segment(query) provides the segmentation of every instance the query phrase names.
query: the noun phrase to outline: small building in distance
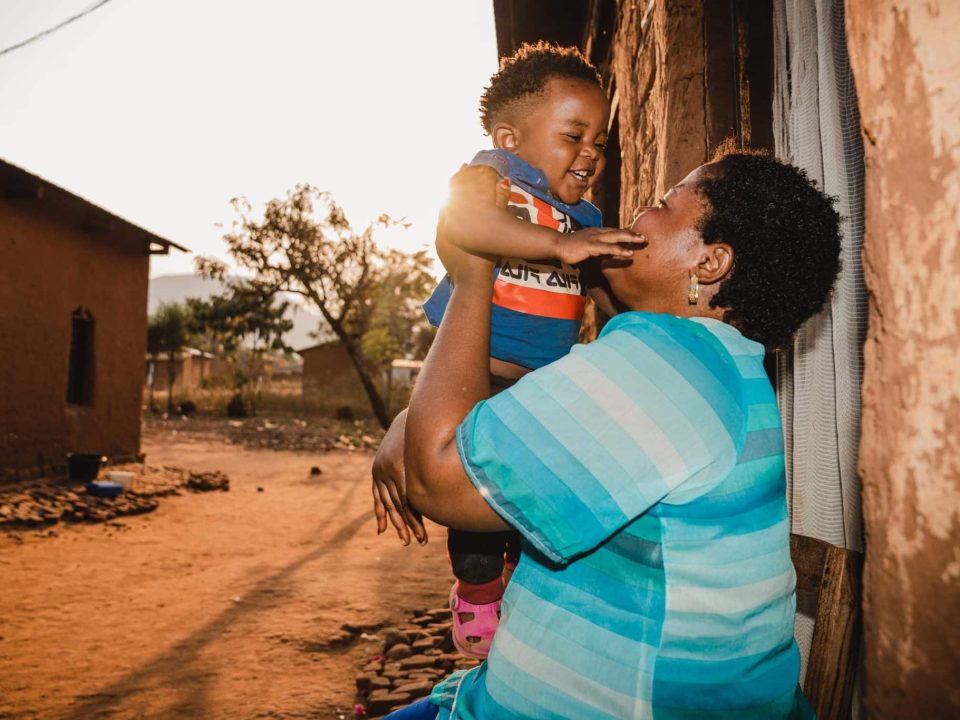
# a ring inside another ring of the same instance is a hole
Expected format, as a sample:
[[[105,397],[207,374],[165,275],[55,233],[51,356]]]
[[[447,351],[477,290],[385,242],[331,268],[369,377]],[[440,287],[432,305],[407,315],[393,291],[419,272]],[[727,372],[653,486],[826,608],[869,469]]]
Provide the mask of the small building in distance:
[[[218,375],[232,373],[232,367],[226,360],[218,360],[215,355],[195,348],[184,348],[174,359],[174,376],[173,389],[175,394],[192,391],[201,387],[204,381]],[[167,391],[169,383],[169,359],[166,353],[161,353],[155,357],[147,355],[145,386],[156,391]]]
[[[423,366],[423,360],[395,359],[391,363],[388,381],[388,387],[395,388],[411,387],[414,383],[419,373]]]
[[[195,348],[188,347],[183,349],[174,359],[174,375],[173,390],[175,396],[182,395],[182,399],[187,399],[193,391],[215,387],[233,387],[237,373],[254,373],[251,382],[257,383],[296,382],[300,379],[302,364],[299,359],[279,354],[268,354],[257,360],[252,369],[248,357],[223,357]],[[152,389],[156,392],[167,392],[169,383],[169,361],[166,353],[160,353],[154,357],[147,353],[144,386],[147,390]]]
[[[60,475],[70,452],[101,453],[116,460],[132,458],[139,454],[141,397],[146,346],[147,296],[150,255],[168,253],[170,247],[186,250],[14,165],[0,160],[0,347],[4,348],[3,371],[0,375],[0,479],[12,480],[39,475]]]
[[[351,372],[355,372],[353,364],[343,344],[337,339],[295,351],[303,358],[302,373],[302,390],[304,395],[321,391],[335,380]]]
[[[271,382],[296,382],[301,380],[303,368],[303,360],[293,354],[274,354],[266,356],[265,361],[270,370],[270,378]]]

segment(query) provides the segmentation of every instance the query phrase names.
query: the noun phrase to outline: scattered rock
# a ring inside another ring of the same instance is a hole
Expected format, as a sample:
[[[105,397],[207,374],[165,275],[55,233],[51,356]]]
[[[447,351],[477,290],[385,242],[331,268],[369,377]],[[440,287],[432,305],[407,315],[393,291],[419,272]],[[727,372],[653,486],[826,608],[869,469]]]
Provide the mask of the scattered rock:
[[[99,497],[88,493],[82,483],[58,481],[46,478],[0,487],[0,529],[42,527],[64,522],[87,523],[109,522],[121,517],[150,513],[158,507],[160,498],[180,494],[185,486],[195,491],[228,489],[229,479],[221,473],[191,474],[178,468],[153,466],[139,463],[116,464],[111,469],[135,473],[133,488],[113,498]],[[46,531],[42,536],[55,537],[56,532]],[[113,524],[120,529],[129,529],[121,524]]]
[[[366,663],[356,678],[358,703],[365,703],[368,715],[375,717],[387,714],[430,694],[435,684],[454,670],[475,667],[480,661],[453,653],[452,632],[449,609],[443,608],[434,610],[414,610],[409,622],[381,629],[380,634],[383,640],[383,652]]]
[[[355,684],[358,694],[362,696],[365,696],[369,694],[372,688],[373,677],[374,678],[379,676],[364,674],[358,674],[355,679]]]
[[[343,623],[340,628],[343,632],[348,632],[355,635],[361,635],[365,633],[378,633],[383,627],[383,623],[353,624],[355,623]]]
[[[407,658],[413,654],[413,650],[410,645],[399,643],[389,648],[385,653],[385,658],[392,660],[399,660]]]
[[[321,468],[317,466],[313,466],[310,471],[310,475],[313,476],[318,476],[322,474],[322,472]]]
[[[409,670],[434,666],[435,658],[420,654],[418,655],[413,655],[400,661],[400,670]]]
[[[388,650],[395,645],[400,644],[409,644],[410,640],[409,635],[393,627],[383,629],[382,634],[384,642],[384,651]]]
[[[327,647],[332,648],[344,647],[354,642],[357,636],[356,634],[351,632],[348,630],[341,629],[341,630],[333,633],[327,638],[326,643]]]
[[[224,473],[217,471],[212,472],[198,473],[190,473],[189,478],[186,484],[187,488],[196,492],[221,491],[229,491],[229,479]]]
[[[393,672],[398,674],[400,671],[400,665],[399,661],[390,661],[388,662],[383,662],[383,669],[385,673]]]
[[[394,692],[399,693],[408,693],[414,700],[429,695],[433,688],[434,683],[427,680],[421,680],[399,685]]]
[[[366,695],[375,690],[389,690],[391,684],[390,680],[379,675],[367,673],[363,673],[356,677],[356,685],[358,692],[362,695]]]
[[[410,703],[413,697],[410,693],[404,693],[381,690],[377,690],[370,693],[366,707],[369,714],[379,714],[389,712],[395,708],[404,706]]]
[[[455,649],[452,636],[452,628],[448,628],[444,634],[438,647],[438,648],[445,653],[452,653]]]
[[[442,640],[442,636],[439,637],[434,635],[435,636],[429,636],[414,642],[411,647],[414,651],[421,652],[434,649]]]

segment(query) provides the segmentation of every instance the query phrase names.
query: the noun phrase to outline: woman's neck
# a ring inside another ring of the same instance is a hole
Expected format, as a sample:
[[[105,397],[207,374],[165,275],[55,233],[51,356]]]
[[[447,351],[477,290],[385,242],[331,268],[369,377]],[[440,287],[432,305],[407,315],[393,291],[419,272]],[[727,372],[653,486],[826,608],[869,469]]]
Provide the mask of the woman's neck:
[[[710,306],[708,298],[701,296],[695,306],[686,301],[665,302],[661,300],[655,302],[639,300],[626,305],[628,310],[641,311],[658,314],[668,314],[685,318],[704,317],[724,321],[725,309]]]

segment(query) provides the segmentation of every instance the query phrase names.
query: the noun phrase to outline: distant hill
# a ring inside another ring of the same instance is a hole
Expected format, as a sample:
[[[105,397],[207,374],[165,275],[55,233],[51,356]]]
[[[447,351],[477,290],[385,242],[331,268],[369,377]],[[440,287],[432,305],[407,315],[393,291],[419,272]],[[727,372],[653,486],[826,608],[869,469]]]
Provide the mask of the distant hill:
[[[206,298],[221,292],[223,287],[221,282],[190,274],[160,276],[150,279],[148,295],[148,314],[152,314],[161,303],[183,302],[189,297]],[[293,327],[284,337],[286,344],[297,350],[317,344],[327,339],[332,339],[332,335],[320,316],[301,308],[293,308],[290,315],[294,323]],[[322,324],[322,339],[311,338],[310,334],[319,330]]]

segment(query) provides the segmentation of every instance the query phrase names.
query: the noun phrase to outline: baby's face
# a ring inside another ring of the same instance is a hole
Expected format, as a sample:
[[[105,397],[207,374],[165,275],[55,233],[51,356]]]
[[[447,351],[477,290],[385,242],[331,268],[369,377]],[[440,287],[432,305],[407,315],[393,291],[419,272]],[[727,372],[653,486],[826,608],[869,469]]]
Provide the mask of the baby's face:
[[[610,106],[602,90],[594,84],[574,79],[554,77],[548,80],[543,93],[530,101],[530,106],[517,124],[516,146],[513,151],[533,166],[544,172],[553,195],[569,205],[579,202],[588,189],[596,182],[605,166],[604,151],[606,145]]]

